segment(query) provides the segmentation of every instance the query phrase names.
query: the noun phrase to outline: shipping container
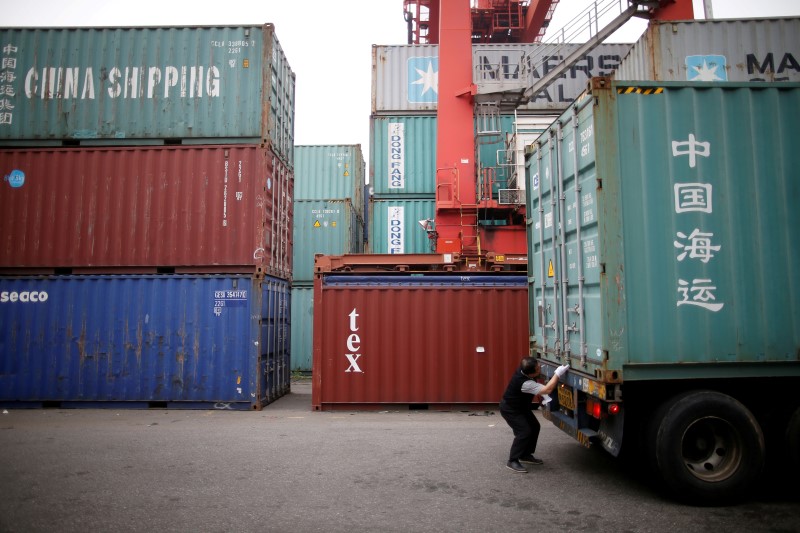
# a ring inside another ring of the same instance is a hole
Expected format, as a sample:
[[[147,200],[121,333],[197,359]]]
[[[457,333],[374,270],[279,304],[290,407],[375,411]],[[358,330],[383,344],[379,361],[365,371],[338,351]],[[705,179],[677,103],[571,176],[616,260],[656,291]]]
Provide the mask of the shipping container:
[[[102,140],[130,144],[172,141],[193,142],[266,143],[291,168],[293,157],[295,100],[295,78],[272,24],[247,26],[138,27],[100,28],[1,28],[5,107],[0,125],[0,142],[27,140],[41,142]]]
[[[435,220],[435,200],[434,195],[422,198],[372,199],[369,211],[370,228],[369,235],[369,252],[376,254],[419,254],[432,253],[433,242],[420,221]]]
[[[293,281],[291,292],[291,368],[292,372],[311,373],[312,369],[313,333],[313,308],[314,304],[313,297],[313,280],[307,284],[299,285]]]
[[[363,237],[364,233],[363,221],[350,200],[299,200],[294,202],[293,259],[292,281],[313,283],[314,271],[314,255],[319,254],[334,255],[354,253],[363,253],[364,249]]]
[[[217,145],[209,146],[41,148],[0,150],[0,171],[6,178],[0,189],[0,266],[3,272],[64,269],[102,273],[127,271],[140,273],[181,272],[264,273],[281,277],[291,276],[292,199],[293,173],[269,149],[253,145]]]
[[[438,99],[438,45],[372,45],[372,115],[436,114]],[[556,44],[531,43],[527,44],[472,44],[473,80],[475,84],[504,90],[515,84],[522,86],[539,79],[553,69],[580,46],[579,44]],[[632,44],[601,44],[584,56],[560,78],[543,90],[528,103],[521,107],[519,111],[532,112],[557,113],[566,109],[583,90],[591,77],[611,75],[630,50]],[[532,78],[519,74],[533,67]]]
[[[800,299],[797,270],[800,259],[800,184],[798,180],[800,125],[800,83],[630,82],[599,78],[592,80],[591,91],[562,116],[532,146],[527,157],[529,306],[531,353],[543,359],[548,375],[557,364],[572,365],[555,399],[543,414],[586,446],[596,443],[614,455],[644,450],[669,488],[692,502],[719,503],[741,497],[760,471],[767,451],[778,460],[788,435],[800,435],[800,410],[796,391],[800,383]],[[717,444],[709,444],[702,435],[714,436]]]
[[[366,165],[360,145],[296,145],[295,150],[295,200],[350,200],[357,214],[363,217],[362,207],[363,203],[363,188],[366,182]]]
[[[371,116],[370,121],[370,183],[376,196],[399,196],[403,195],[416,196],[435,193],[437,126],[437,120],[435,116]]]
[[[363,207],[364,219],[364,232],[363,236],[364,248],[366,250],[368,245],[369,237],[369,205],[371,201],[372,196],[371,192],[372,188],[369,184],[365,184],[363,197],[364,201]]]
[[[622,62],[614,75],[616,79],[622,80],[763,82],[800,82],[800,18],[772,18],[774,19],[662,21],[651,21],[646,30]]]
[[[404,116],[372,116],[370,122],[371,153],[370,160],[370,183],[373,187],[375,196],[382,199],[412,197],[436,193],[436,172],[437,116],[409,115]],[[495,198],[499,189],[512,188],[511,178],[515,175],[523,176],[513,188],[524,188],[524,152],[521,146],[511,145],[512,139],[519,132],[531,133],[525,137],[530,142],[556,119],[556,115],[537,115],[503,114],[498,117],[498,131],[491,135],[478,135],[476,118],[475,145],[478,166],[481,170],[481,180],[492,181]],[[514,150],[520,151],[518,162],[520,170],[514,171]]]
[[[345,274],[324,271],[315,279],[314,294],[312,404],[313,410],[356,409],[390,405],[412,408],[447,408],[457,405],[497,405],[509,378],[527,352],[527,293],[525,276],[436,274],[404,274],[386,275],[382,268],[369,273]]]
[[[0,277],[0,403],[13,407],[100,407],[110,404],[137,408],[156,407],[181,408],[259,409],[290,391],[289,282],[273,277],[198,275],[83,276]]]

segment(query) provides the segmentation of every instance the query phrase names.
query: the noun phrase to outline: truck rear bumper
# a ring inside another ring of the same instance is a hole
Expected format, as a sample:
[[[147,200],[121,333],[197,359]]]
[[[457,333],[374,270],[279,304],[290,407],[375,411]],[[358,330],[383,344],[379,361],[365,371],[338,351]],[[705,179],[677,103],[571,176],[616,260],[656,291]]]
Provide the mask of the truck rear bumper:
[[[591,447],[592,441],[598,435],[596,431],[586,428],[579,429],[576,420],[558,411],[551,411],[549,406],[542,410],[543,417],[548,420],[587,448]]]

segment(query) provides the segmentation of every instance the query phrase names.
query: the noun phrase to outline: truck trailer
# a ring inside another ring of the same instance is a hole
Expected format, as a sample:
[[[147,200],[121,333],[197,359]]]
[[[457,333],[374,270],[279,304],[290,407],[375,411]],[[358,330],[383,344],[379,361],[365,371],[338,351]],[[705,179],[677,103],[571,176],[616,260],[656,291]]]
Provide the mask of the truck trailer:
[[[631,457],[652,468],[667,489],[680,500],[699,505],[730,504],[742,499],[768,466],[796,471],[800,462],[800,214],[800,83],[666,82],[629,82],[600,77],[591,79],[585,92],[526,150],[529,329],[530,354],[541,359],[544,375],[551,376],[558,364],[572,365],[552,401],[541,409],[544,417],[586,446],[599,446],[613,455]]]

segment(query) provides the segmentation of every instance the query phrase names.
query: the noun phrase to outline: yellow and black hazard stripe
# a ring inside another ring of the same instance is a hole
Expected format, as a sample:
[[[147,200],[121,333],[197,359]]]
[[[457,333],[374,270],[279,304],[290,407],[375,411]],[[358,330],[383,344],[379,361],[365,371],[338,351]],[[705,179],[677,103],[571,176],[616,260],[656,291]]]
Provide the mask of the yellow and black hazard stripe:
[[[663,93],[664,89],[663,87],[618,87],[617,90],[618,94],[645,94],[643,95],[659,94]]]

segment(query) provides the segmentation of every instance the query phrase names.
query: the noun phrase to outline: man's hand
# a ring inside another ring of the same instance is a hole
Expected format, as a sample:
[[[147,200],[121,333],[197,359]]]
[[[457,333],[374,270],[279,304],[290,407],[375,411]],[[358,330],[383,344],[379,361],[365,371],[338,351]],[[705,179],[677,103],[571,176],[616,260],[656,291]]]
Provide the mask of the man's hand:
[[[560,366],[555,370],[555,375],[559,377],[560,380],[566,372],[569,368],[569,364],[564,365]]]

